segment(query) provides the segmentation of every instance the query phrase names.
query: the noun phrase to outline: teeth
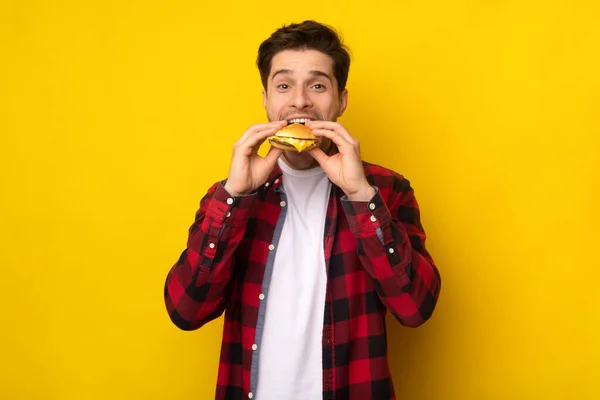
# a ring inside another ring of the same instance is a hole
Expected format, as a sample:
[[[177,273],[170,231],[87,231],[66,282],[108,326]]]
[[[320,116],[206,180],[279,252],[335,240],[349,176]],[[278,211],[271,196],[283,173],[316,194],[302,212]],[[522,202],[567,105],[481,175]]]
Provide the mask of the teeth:
[[[290,123],[299,123],[303,124],[307,122],[312,120],[313,119],[305,118],[296,118],[298,119],[294,119],[287,121]]]

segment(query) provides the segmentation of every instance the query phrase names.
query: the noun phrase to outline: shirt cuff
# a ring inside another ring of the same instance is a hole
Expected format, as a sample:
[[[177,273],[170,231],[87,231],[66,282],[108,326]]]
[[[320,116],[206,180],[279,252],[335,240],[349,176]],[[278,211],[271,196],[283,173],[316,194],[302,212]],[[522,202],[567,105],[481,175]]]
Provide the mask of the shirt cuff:
[[[391,215],[387,207],[384,202],[378,187],[372,186],[375,191],[375,195],[367,202],[361,201],[350,201],[345,194],[341,199],[341,202],[343,207],[351,230],[355,233],[372,233],[389,226],[391,219]]]
[[[257,192],[242,196],[231,196],[224,188],[225,181],[221,181],[214,193],[206,212],[206,214],[209,218],[222,223],[226,221],[229,224],[233,226],[238,226],[245,225],[247,221],[250,209],[257,196]]]

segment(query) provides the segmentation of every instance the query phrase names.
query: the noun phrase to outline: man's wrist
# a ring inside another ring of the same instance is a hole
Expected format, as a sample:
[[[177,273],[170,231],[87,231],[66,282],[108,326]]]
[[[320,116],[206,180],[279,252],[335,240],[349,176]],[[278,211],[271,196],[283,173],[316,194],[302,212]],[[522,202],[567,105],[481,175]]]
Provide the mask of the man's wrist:
[[[375,189],[370,185],[368,183],[364,188],[356,192],[351,194],[347,194],[347,196],[348,200],[352,201],[363,202],[367,202],[371,200],[376,193]]]
[[[225,183],[224,188],[227,193],[232,197],[236,197],[245,196],[245,194],[238,192],[228,187],[227,183]]]

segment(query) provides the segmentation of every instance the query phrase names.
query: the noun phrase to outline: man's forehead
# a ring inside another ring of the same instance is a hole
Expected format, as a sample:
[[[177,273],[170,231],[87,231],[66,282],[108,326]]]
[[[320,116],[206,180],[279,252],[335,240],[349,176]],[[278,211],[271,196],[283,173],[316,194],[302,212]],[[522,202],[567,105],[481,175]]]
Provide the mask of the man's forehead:
[[[330,77],[333,73],[333,61],[331,57],[321,52],[314,50],[286,50],[278,53],[272,58],[270,75],[273,76],[278,73],[285,73],[286,75],[307,74],[313,75],[321,73],[325,73]]]

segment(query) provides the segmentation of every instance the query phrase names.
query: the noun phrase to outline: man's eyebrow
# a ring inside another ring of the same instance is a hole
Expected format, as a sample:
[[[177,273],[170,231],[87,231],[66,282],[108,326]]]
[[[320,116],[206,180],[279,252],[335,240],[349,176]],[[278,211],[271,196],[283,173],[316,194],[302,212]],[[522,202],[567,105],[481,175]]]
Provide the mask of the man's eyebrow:
[[[332,81],[332,79],[330,75],[325,72],[318,70],[311,70],[310,73],[312,75],[324,77],[331,81]]]
[[[309,71],[309,73],[314,76],[319,76],[324,77],[331,81],[333,81],[330,75],[320,70],[313,70]],[[293,73],[290,69],[280,69],[276,71],[272,75],[271,79],[274,79],[277,75],[281,74],[290,75]]]
[[[279,74],[288,74],[288,75],[292,73],[292,71],[288,69],[280,69],[273,73],[271,80],[272,79],[273,79]]]

